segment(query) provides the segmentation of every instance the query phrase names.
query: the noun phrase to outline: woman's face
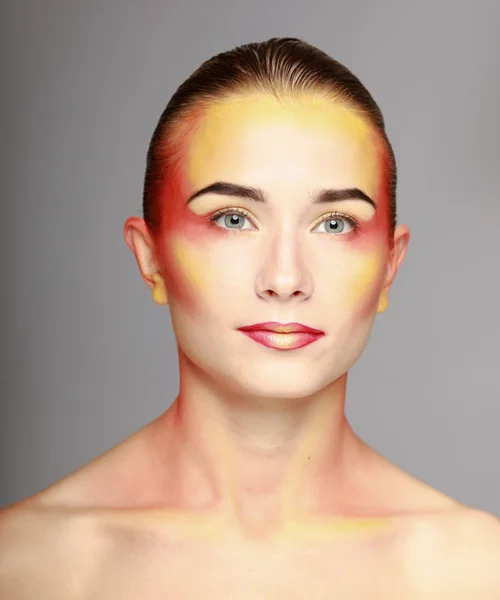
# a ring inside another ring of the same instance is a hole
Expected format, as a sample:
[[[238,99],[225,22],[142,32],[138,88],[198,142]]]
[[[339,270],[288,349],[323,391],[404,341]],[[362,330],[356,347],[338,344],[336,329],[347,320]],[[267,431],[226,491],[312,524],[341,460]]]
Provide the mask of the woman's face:
[[[363,351],[372,327],[382,289],[394,275],[388,220],[388,202],[385,192],[385,155],[372,127],[344,107],[318,98],[306,97],[280,102],[269,96],[230,97],[213,105],[195,119],[183,140],[176,177],[171,177],[163,192],[164,222],[162,232],[161,270],[165,278],[173,325],[181,351],[200,368],[239,391],[267,397],[300,397],[314,393],[347,372]],[[291,350],[298,338],[288,335],[272,338],[277,347],[268,347],[243,333],[238,328],[262,322],[299,323],[325,332],[315,342]],[[192,195],[217,181],[253,189],[256,198],[226,195],[219,190],[202,194],[189,201]],[[324,190],[335,190],[339,199],[323,194]],[[356,190],[351,197],[341,190]]]

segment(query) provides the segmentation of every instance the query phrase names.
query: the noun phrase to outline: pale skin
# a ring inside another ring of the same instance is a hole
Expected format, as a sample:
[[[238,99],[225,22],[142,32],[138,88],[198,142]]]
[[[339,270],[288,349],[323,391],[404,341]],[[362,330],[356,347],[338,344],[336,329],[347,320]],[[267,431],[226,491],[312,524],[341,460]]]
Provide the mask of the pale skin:
[[[306,96],[283,102],[259,94],[224,99],[208,108],[186,139],[182,153],[180,185],[165,192],[169,215],[159,244],[139,217],[130,217],[124,227],[125,240],[135,257],[141,276],[159,307],[170,310],[179,349],[180,391],[172,406],[156,420],[80,470],[29,499],[4,510],[0,520],[0,597],[49,599],[126,598],[262,598],[268,600],[304,598],[492,599],[500,596],[500,525],[494,516],[464,506],[397,468],[357,437],[344,415],[347,373],[365,347],[375,318],[387,310],[389,291],[406,253],[410,237],[408,226],[388,227],[381,152],[374,129],[356,113],[323,98]],[[298,322],[325,331],[321,340],[291,351],[265,347],[237,331],[241,326],[263,321]],[[217,181],[259,189],[267,202],[212,192],[187,199]],[[319,191],[357,189],[366,197],[314,203]],[[231,229],[226,218],[237,207],[240,227]],[[325,224],[334,218],[345,227],[341,232],[327,230]],[[223,208],[229,212],[210,221]]]

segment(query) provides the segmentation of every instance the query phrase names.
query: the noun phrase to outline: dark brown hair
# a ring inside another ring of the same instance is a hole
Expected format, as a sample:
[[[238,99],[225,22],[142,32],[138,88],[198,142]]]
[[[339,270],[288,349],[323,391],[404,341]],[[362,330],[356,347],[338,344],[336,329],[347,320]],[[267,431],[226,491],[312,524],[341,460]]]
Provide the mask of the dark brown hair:
[[[221,53],[206,61],[176,90],[160,118],[152,137],[148,151],[143,196],[143,216],[152,233],[158,233],[161,222],[162,208],[159,201],[160,191],[166,182],[166,178],[178,155],[178,142],[187,131],[182,132],[182,126],[189,118],[212,102],[231,95],[243,94],[247,92],[263,92],[274,96],[279,99],[293,97],[294,93],[307,92],[321,95],[346,105],[371,123],[379,133],[387,150],[386,189],[388,194],[390,227],[393,232],[396,222],[396,194],[397,172],[393,150],[386,134],[382,112],[370,94],[358,79],[344,66],[316,47],[296,38],[273,38],[263,42],[246,44],[229,51]]]

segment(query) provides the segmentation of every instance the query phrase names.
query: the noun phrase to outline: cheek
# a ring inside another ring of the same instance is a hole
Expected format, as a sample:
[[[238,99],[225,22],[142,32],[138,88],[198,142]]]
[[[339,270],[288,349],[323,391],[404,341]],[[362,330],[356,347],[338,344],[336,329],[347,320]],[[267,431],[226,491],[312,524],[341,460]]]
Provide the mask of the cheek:
[[[346,274],[343,287],[342,302],[345,308],[355,312],[361,317],[370,315],[377,305],[385,272],[384,253],[373,251],[369,253],[358,253],[352,256],[346,265],[345,272]]]
[[[169,242],[170,252],[170,267],[169,271],[172,275],[172,281],[174,285],[174,292],[184,297],[202,294],[206,294],[209,287],[211,278],[210,273],[210,265],[204,260],[203,251],[199,244],[194,244],[182,238],[173,237]]]

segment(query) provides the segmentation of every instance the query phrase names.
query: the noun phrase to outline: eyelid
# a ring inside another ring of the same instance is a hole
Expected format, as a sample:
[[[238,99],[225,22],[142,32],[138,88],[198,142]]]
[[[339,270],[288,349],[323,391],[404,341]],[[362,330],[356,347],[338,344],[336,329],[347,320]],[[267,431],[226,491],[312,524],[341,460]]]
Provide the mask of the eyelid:
[[[353,217],[344,213],[336,211],[331,212],[323,215],[318,219],[316,221],[312,227],[314,229],[325,220],[334,219],[337,217],[341,218],[345,220],[355,229],[356,229],[360,226],[357,220]]]
[[[241,215],[248,219],[257,230],[257,226],[255,222],[252,214],[247,210],[240,207],[226,207],[219,210],[212,214],[209,218],[210,221],[214,221],[218,220],[222,216],[228,214],[232,214],[236,213]]]
[[[235,213],[243,216],[249,220],[256,229],[258,229],[253,216],[247,209],[239,207],[225,207],[211,214],[208,220],[215,222],[222,216]],[[356,230],[359,226],[358,221],[353,217],[338,211],[331,211],[331,212],[324,214],[316,220],[312,227],[313,230],[324,221],[330,219],[341,218],[345,220]]]

